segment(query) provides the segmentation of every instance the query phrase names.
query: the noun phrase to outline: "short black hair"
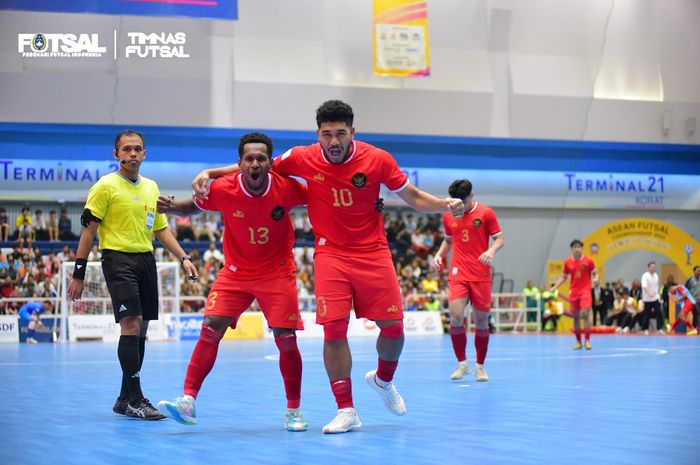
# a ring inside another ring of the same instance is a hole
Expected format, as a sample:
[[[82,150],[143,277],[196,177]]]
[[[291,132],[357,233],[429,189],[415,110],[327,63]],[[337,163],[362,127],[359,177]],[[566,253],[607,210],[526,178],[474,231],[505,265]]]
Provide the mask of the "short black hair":
[[[469,180],[465,179],[459,179],[461,180],[456,180],[449,186],[448,191],[450,197],[460,199],[464,202],[467,198],[472,192],[472,184]]]
[[[262,143],[266,145],[268,157],[272,160],[273,150],[273,144],[271,138],[266,135],[266,134],[258,132],[250,132],[240,137],[238,148],[239,158],[243,155],[244,151],[244,146],[249,143]]]
[[[655,266],[656,262],[654,261],[650,261],[647,265],[647,267],[651,266],[653,263]]]
[[[570,248],[572,248],[577,245],[583,247],[584,243],[582,241],[578,239],[574,239],[570,244]]]
[[[700,268],[700,266],[695,266],[693,269],[694,273],[696,271]]]
[[[316,120],[318,128],[320,128],[321,124],[325,122],[345,122],[349,127],[353,127],[354,115],[352,107],[346,103],[340,100],[328,100],[319,106],[316,112]]]
[[[142,141],[143,147],[145,150],[145,140],[142,134],[134,130],[130,129],[126,129],[118,134],[115,139],[114,147],[116,151],[117,150],[119,149],[119,143],[122,136],[131,136],[135,135],[140,137]]]

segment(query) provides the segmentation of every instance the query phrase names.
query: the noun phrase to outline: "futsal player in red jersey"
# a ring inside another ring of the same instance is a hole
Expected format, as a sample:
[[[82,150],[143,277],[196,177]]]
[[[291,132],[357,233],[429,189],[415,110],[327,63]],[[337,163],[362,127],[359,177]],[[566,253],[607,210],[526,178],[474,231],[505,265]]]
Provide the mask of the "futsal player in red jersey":
[[[172,198],[161,197],[162,208],[180,214],[192,214],[201,210],[222,212],[225,227],[223,240],[225,263],[208,295],[201,332],[189,363],[184,384],[184,394],[173,402],[161,401],[157,406],[161,413],[184,424],[196,424],[195,401],[203,381],[214,365],[220,340],[229,326],[234,328],[241,314],[257,299],[271,329],[280,352],[279,364],[284,383],[287,401],[284,425],[288,431],[305,431],[308,426],[300,409],[302,361],[296,340],[295,330],[304,328],[299,312],[295,264],[292,250],[294,243],[294,230],[288,215],[290,208],[307,203],[307,187],[293,179],[281,176],[271,171],[272,140],[262,133],[250,133],[241,137],[238,150],[240,171],[217,179],[210,187],[208,198],[175,202]]]
[[[590,258],[583,255],[583,244],[580,240],[576,239],[569,244],[573,255],[565,259],[563,273],[549,291],[553,292],[565,282],[568,276],[571,276],[570,290],[569,294],[570,310],[573,314],[575,335],[577,343],[572,349],[577,350],[582,349],[581,338],[581,320],[583,320],[586,350],[591,350],[590,342],[591,324],[589,315],[592,307],[592,279],[598,281],[598,277],[594,261]]]
[[[466,306],[470,301],[474,310],[476,362],[475,376],[477,381],[486,382],[488,378],[484,365],[488,348],[489,336],[488,322],[491,305],[491,265],[495,254],[504,244],[504,240],[497,217],[491,208],[474,200],[472,184],[468,179],[455,180],[449,187],[448,192],[451,197],[462,200],[467,208],[462,218],[457,219],[450,213],[443,214],[443,225],[445,238],[434,258],[434,264],[439,271],[446,262],[446,256],[452,248],[452,259],[448,271],[450,326],[450,334],[455,355],[458,363],[451,376],[451,380],[458,380],[472,371],[466,359],[466,346],[467,342],[465,312]],[[489,246],[490,238],[495,240]]]
[[[381,185],[385,185],[413,208],[425,213],[451,211],[456,218],[464,213],[463,201],[450,198],[440,199],[416,188],[399,168],[392,156],[384,150],[354,139],[353,110],[348,104],[338,100],[331,100],[321,104],[316,113],[318,143],[309,146],[295,147],[274,160],[274,171],[281,174],[301,177],[307,181],[309,217],[315,234],[314,276],[317,301],[316,323],[324,325],[324,363],[338,408],[336,417],[322,429],[324,433],[342,433],[360,429],[361,423],[354,407],[350,377],[352,360],[347,338],[350,309],[354,309],[356,317],[375,321],[380,330],[377,342],[378,368],[365,374],[365,379],[380,395],[388,410],[397,415],[405,415],[406,406],[393,381],[404,342],[402,301],[395,270],[386,238],[382,216],[374,207]],[[231,172],[235,166],[201,172],[192,184],[197,194],[205,195],[209,178]]]

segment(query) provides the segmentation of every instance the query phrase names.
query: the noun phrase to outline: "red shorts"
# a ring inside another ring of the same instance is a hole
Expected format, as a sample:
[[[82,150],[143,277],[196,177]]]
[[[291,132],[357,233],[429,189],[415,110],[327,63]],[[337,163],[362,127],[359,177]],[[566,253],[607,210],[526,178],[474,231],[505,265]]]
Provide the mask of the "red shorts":
[[[234,318],[231,328],[235,328],[240,315],[246,311],[256,298],[270,328],[304,329],[302,320],[299,311],[296,278],[294,274],[278,277],[253,280],[244,280],[236,279],[227,274],[224,268],[214,283],[208,296],[204,313],[205,316],[212,315]]]
[[[314,268],[315,290],[317,301],[316,320],[318,324],[349,317],[351,308],[355,309],[356,318],[366,318],[370,320],[403,320],[403,315],[401,294],[393,262],[389,254],[354,257],[333,255],[326,253],[317,253],[314,258]]]
[[[588,292],[581,295],[571,296],[569,301],[570,305],[570,311],[574,313],[578,312],[581,310],[590,310],[592,306],[592,296],[590,292]]]
[[[685,316],[689,313],[694,311],[695,309],[695,304],[693,304],[690,300],[686,300],[686,301],[680,312]]]
[[[491,311],[492,283],[489,281],[454,281],[448,280],[448,300],[450,301],[465,298],[472,304],[473,308],[480,311],[489,312]]]

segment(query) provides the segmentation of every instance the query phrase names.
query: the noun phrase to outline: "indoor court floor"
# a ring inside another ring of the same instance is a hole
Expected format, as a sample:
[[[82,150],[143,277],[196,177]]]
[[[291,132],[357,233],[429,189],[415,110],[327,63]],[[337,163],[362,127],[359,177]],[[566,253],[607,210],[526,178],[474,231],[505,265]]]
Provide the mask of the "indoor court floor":
[[[322,363],[321,339],[299,339],[305,363],[301,404],[310,430],[291,434],[282,428],[285,403],[273,340],[222,341],[216,366],[204,384],[197,403],[198,426],[183,426],[169,419],[152,423],[115,415],[110,411],[119,388],[120,374],[115,344],[92,343],[0,345],[0,394],[4,406],[0,421],[0,465],[96,464],[128,464],[442,464],[698,464],[700,384],[700,337],[670,336],[593,336],[593,350],[572,352],[573,336],[492,336],[486,366],[491,380],[477,384],[471,374],[456,383],[448,379],[455,364],[449,337],[414,337],[407,339],[395,381],[406,402],[408,414],[399,418],[386,411],[378,395],[364,383],[364,373],[377,365],[373,338],[351,338],[355,405],[363,425],[361,431],[337,435],[323,435],[320,428],[334,416],[336,409]],[[180,395],[185,371],[195,341],[148,343],[142,378],[143,390],[153,403]],[[473,365],[473,336],[469,337],[468,358]]]

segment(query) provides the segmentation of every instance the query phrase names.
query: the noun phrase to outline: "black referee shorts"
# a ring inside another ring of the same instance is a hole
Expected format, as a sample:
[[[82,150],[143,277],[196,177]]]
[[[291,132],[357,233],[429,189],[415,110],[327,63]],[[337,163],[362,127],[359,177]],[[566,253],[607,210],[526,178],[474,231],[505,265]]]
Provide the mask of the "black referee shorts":
[[[158,296],[157,271],[155,259],[152,253],[148,252],[142,253],[128,253],[111,250],[102,250],[102,269],[112,302],[115,320],[117,324],[122,317],[129,316],[142,315],[144,320],[158,320]]]

